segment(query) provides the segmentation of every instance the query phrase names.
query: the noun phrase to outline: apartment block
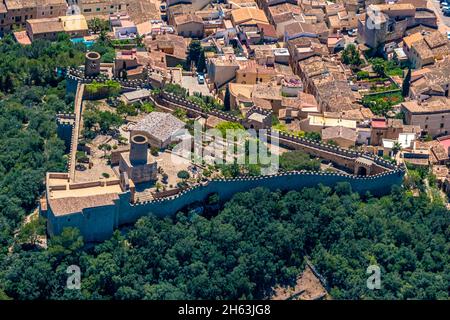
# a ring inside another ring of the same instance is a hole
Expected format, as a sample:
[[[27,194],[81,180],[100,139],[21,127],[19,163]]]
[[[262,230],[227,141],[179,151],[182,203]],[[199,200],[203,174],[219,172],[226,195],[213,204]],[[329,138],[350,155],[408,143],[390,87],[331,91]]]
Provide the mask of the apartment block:
[[[0,2],[0,32],[1,34],[9,32],[13,30],[25,28],[27,19],[43,19],[64,16],[67,10],[67,4],[65,0],[4,0]]]
[[[405,120],[406,124],[420,126],[424,133],[434,137],[437,136],[448,135],[450,132],[450,103],[448,99],[444,97],[434,97],[422,102],[414,100],[415,101],[402,102],[401,108],[405,115]]]

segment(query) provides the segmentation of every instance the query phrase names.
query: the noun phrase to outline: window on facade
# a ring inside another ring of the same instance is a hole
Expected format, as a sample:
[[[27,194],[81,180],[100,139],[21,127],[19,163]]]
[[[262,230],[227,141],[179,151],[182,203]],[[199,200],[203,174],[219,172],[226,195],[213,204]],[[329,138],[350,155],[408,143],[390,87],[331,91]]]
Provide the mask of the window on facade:
[[[444,123],[441,123],[440,126],[440,128],[443,128],[444,127]]]

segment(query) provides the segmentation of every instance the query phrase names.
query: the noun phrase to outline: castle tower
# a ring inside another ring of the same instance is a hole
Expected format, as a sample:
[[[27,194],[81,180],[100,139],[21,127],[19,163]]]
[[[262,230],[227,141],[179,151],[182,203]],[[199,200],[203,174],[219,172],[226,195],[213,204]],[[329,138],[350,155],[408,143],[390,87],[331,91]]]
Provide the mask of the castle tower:
[[[94,51],[90,51],[92,52],[87,52],[85,56],[85,76],[94,77],[100,74],[100,65],[101,55]]]
[[[148,153],[148,139],[145,135],[137,134],[130,138],[130,152],[120,152],[119,169],[120,174],[125,173],[130,180],[129,185],[131,190],[133,184],[157,180],[157,163],[155,158]]]
[[[131,137],[130,156],[130,162],[134,165],[145,164],[147,163],[148,151],[148,140],[145,136],[141,135],[135,135]]]

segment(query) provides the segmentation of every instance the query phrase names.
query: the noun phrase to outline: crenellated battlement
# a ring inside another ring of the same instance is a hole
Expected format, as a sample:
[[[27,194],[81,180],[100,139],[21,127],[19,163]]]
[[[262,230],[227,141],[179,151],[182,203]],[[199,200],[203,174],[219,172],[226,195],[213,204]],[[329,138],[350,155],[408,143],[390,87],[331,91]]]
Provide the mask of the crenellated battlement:
[[[371,154],[343,148],[317,141],[269,129],[259,133],[266,135],[266,140],[272,142],[277,141],[282,146],[297,150],[302,150],[313,156],[331,161],[345,170],[341,172],[329,172],[297,171],[281,172],[272,175],[250,176],[241,176],[233,178],[217,178],[182,189],[176,194],[162,195],[146,201],[136,201],[133,195],[134,187],[123,188],[119,180],[85,183],[74,183],[73,178],[78,137],[81,106],[85,84],[95,81],[102,82],[107,80],[104,76],[86,77],[80,70],[70,69],[66,76],[77,83],[75,102],[75,114],[61,114],[61,119],[65,118],[74,121],[71,139],[71,153],[68,173],[60,174],[49,173],[47,177],[47,197],[53,196],[54,204],[48,203],[47,216],[49,220],[48,231],[50,235],[59,234],[65,227],[78,227],[86,241],[101,241],[106,239],[121,225],[133,223],[143,216],[150,214],[163,217],[172,215],[185,208],[194,205],[204,206],[206,201],[211,194],[218,194],[220,201],[227,201],[235,194],[259,187],[263,187],[273,191],[287,191],[322,185],[332,187],[341,182],[348,182],[354,191],[362,194],[383,195],[389,193],[391,185],[401,185],[405,174],[405,168],[391,163],[377,156]],[[215,116],[226,121],[236,122],[245,125],[247,120],[219,110],[205,111],[198,105],[184,98],[163,91],[152,97],[162,107],[171,110],[182,108],[191,114],[204,117]],[[119,82],[123,89],[140,87],[146,83],[138,80],[127,81],[112,79]],[[254,107],[248,112],[256,112],[268,116],[272,115],[270,111]],[[72,196],[78,192],[82,203]],[[71,201],[72,205],[69,210],[65,200]],[[52,212],[55,206],[58,212]],[[56,192],[60,195],[55,198]]]

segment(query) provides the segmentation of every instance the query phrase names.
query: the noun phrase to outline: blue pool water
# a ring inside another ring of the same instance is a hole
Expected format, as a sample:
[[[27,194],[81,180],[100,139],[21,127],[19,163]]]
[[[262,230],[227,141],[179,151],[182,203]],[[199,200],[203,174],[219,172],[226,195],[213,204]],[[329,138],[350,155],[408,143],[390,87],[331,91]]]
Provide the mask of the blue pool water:
[[[87,48],[91,47],[94,43],[94,41],[90,40],[86,40],[83,38],[74,38],[70,40],[73,42],[71,43],[83,43]]]

